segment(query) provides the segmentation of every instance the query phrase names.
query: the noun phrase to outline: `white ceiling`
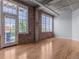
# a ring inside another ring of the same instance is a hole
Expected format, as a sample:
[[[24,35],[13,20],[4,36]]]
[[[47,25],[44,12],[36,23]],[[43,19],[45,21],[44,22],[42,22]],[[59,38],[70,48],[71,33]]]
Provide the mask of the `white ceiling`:
[[[36,1],[40,3],[51,10],[53,10],[58,13],[60,14],[63,10],[66,10],[62,8],[68,7],[69,10],[73,11],[79,8],[79,0],[35,0]],[[21,1],[30,3],[32,5],[36,6],[37,4],[33,2],[34,0],[21,0]],[[46,10],[44,8],[40,7],[40,9]]]
[[[54,0],[50,1],[48,4],[44,4],[51,9],[56,11],[57,13],[61,13],[62,11],[63,9],[63,11],[66,10],[62,8],[68,7],[69,9],[69,10],[73,11],[79,8],[79,0]]]

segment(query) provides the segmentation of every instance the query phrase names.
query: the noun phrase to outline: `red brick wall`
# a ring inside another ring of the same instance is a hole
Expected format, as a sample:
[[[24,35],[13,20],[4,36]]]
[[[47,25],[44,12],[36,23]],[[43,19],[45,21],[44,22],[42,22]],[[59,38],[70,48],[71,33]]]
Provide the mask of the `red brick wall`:
[[[51,32],[47,32],[45,33],[40,33],[40,40],[49,38],[54,37],[53,33]]]

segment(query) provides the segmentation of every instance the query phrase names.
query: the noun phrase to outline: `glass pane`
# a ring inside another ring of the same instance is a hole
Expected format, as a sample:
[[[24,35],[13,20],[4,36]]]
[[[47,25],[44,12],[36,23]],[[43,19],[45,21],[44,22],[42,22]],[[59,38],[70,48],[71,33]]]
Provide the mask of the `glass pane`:
[[[13,19],[11,19],[11,39],[13,43],[15,40],[15,28],[16,24],[15,26],[15,20]]]
[[[23,32],[26,32],[26,20],[23,19]]]
[[[45,24],[46,24],[45,16],[43,14],[42,16],[42,32],[45,32],[46,31],[45,27],[46,28]]]
[[[53,25],[52,27],[53,24],[52,23],[52,18],[50,16],[50,32],[52,32]]]
[[[46,32],[49,32],[50,25],[49,27],[50,23],[49,25],[50,21],[48,16],[46,16]]]
[[[3,12],[9,13],[12,14],[17,14],[17,9],[16,5],[8,1],[4,0],[3,3]]]
[[[53,29],[52,25],[53,21],[52,23],[52,17],[48,15],[42,14],[42,32],[52,32],[52,27]]]
[[[19,32],[28,32],[28,18],[27,13],[27,9],[20,7],[19,8]]]
[[[15,27],[16,29],[15,24],[15,19],[11,18],[5,17],[5,43],[8,43],[15,42]]]
[[[19,32],[22,32],[22,28],[23,24],[22,19],[19,19]]]

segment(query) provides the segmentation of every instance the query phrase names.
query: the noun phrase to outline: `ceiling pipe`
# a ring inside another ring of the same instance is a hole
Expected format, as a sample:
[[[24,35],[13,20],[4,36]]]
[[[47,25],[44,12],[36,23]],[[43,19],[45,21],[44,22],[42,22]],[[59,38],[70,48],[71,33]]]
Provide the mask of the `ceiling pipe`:
[[[51,12],[49,13],[51,13],[56,16],[58,16],[60,14],[55,11],[42,4],[35,0],[30,0],[33,2],[37,4],[41,7],[42,7],[47,10]]]

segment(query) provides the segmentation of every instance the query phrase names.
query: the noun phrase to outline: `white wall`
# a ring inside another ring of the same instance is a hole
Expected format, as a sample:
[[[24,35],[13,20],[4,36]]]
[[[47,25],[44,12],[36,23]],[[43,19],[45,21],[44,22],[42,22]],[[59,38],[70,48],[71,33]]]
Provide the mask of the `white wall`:
[[[79,7],[78,9],[72,12],[72,39],[77,40],[79,41]]]
[[[66,38],[71,39],[72,39],[72,12],[70,8],[68,7],[66,7],[61,10],[61,14],[59,16],[55,17],[54,22],[54,30],[56,37]]]

